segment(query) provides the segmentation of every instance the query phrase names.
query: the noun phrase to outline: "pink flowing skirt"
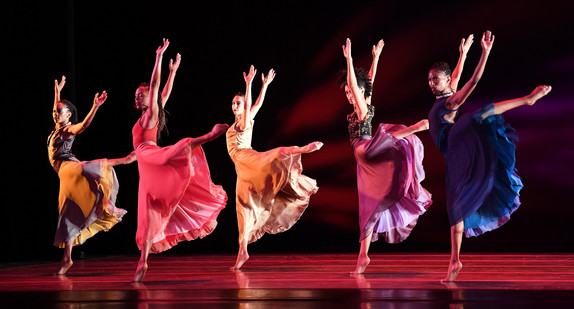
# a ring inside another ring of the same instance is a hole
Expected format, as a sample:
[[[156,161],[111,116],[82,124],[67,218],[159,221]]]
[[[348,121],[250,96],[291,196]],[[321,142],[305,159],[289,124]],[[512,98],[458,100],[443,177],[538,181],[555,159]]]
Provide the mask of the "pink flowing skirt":
[[[151,253],[157,253],[169,249],[181,241],[191,240],[209,235],[215,228],[217,224],[217,216],[225,206],[227,199],[226,193],[221,186],[212,183],[209,168],[205,155],[201,146],[191,148],[191,138],[185,138],[173,145],[165,147],[160,147],[152,143],[142,143],[136,150],[140,177],[138,199],[138,227],[136,237],[136,242],[140,250],[146,242],[152,242]]]
[[[406,239],[410,234],[418,219],[432,203],[431,194],[420,185],[425,176],[422,163],[424,154],[424,149],[422,143],[416,135],[412,134],[402,139],[397,139],[390,134],[406,127],[402,125],[380,124],[378,130],[371,139],[361,139],[354,143],[353,148],[357,164],[357,182],[359,197],[360,240],[365,239],[369,234],[373,233],[371,241],[376,241],[382,234],[388,243],[399,243]]]

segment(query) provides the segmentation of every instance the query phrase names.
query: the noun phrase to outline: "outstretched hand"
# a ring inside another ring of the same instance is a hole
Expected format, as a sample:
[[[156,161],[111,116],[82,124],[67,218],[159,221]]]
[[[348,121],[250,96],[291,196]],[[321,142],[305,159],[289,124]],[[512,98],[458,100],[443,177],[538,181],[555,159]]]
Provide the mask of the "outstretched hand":
[[[268,85],[272,82],[275,76],[275,72],[274,69],[270,69],[267,76],[265,76],[262,72],[262,80],[263,84]]]
[[[469,53],[468,52],[470,48],[473,43],[474,35],[472,34],[470,34],[466,40],[463,38],[459,47],[459,52],[463,54]]]
[[[57,78],[55,81],[55,90],[59,93],[60,93],[64,86],[66,81],[66,77],[63,75],[61,80],[58,84]]]
[[[169,66],[170,71],[173,72],[177,71],[181,62],[181,56],[179,53],[176,55],[176,59],[174,63],[173,59],[170,59]]]
[[[484,32],[482,37],[481,44],[482,48],[486,51],[490,51],[492,48],[495,36],[491,33],[491,31],[486,30],[488,31]]]
[[[252,64],[250,67],[249,73],[247,75],[244,71],[243,73],[244,79],[246,83],[251,83],[253,80],[256,73],[256,70]]]
[[[372,50],[373,59],[374,58],[378,58],[380,55],[382,51],[385,44],[384,40],[382,39],[375,45],[373,45]]]
[[[347,38],[346,41],[346,45],[344,45],[342,46],[344,57],[348,59],[351,58],[351,42],[349,38]]]
[[[100,106],[106,101],[107,97],[107,92],[104,90],[101,95],[98,93],[96,93],[94,99],[93,103],[98,107]]]
[[[165,38],[163,38],[163,46],[159,46],[157,50],[156,49],[156,54],[160,54],[163,55],[163,54],[168,47],[169,45],[169,40]]]

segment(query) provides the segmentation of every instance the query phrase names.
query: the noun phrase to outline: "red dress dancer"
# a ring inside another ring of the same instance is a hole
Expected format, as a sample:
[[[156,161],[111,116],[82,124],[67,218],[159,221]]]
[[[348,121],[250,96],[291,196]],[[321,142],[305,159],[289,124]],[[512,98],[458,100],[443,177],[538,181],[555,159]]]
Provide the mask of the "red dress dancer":
[[[173,145],[164,147],[156,146],[156,138],[157,126],[147,130],[143,129],[138,121],[134,126],[132,131],[134,146],[137,158],[140,177],[138,199],[138,227],[136,239],[139,249],[147,242],[152,242],[151,253],[158,253],[171,248],[181,241],[201,238],[211,233],[217,224],[216,219],[220,211],[224,208],[227,197],[222,187],[211,182],[209,167],[205,155],[201,146],[192,147],[194,138],[185,138]]]
[[[138,227],[135,241],[142,252],[133,281],[137,282],[142,280],[147,270],[147,259],[150,252],[156,253],[164,251],[174,246],[179,242],[209,235],[214,229],[217,223],[216,219],[221,210],[225,207],[227,196],[222,187],[212,183],[206,158],[201,145],[222,135],[229,126],[217,124],[211,132],[197,138],[184,138],[172,146],[161,147],[157,146],[157,135],[164,123],[160,116],[173,84],[173,78],[181,60],[179,53],[175,62],[170,62],[170,76],[160,98],[158,94],[163,52],[168,48],[169,41],[164,39],[164,46],[157,49],[156,62],[150,86],[140,86],[136,92],[136,107],[142,111],[142,115],[132,129],[134,149],[136,153],[140,178],[138,198]]]

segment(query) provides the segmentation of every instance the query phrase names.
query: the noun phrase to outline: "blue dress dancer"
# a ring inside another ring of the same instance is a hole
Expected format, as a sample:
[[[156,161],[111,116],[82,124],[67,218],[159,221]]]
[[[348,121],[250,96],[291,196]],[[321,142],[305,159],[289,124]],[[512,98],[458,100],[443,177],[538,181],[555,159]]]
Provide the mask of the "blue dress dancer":
[[[474,112],[467,113],[454,122],[458,109],[473,91],[482,75],[494,41],[494,36],[490,31],[486,31],[481,38],[482,54],[478,64],[470,80],[457,92],[457,87],[467,53],[473,41],[473,34],[462,40],[459,48],[460,54],[458,63],[453,73],[445,62],[436,62],[429,71],[428,80],[431,90],[437,99],[429,113],[429,131],[438,148],[443,154],[446,160],[446,188],[447,208],[451,229],[451,257],[445,283],[454,281],[462,267],[459,257],[463,231],[467,237],[480,235],[488,231],[496,229],[508,221],[511,215],[520,205],[519,192],[523,186],[519,177],[515,172],[515,143],[514,130],[504,122],[502,115],[505,111],[524,105],[531,105],[551,91],[551,86],[539,86],[530,94],[522,97],[488,105]]]

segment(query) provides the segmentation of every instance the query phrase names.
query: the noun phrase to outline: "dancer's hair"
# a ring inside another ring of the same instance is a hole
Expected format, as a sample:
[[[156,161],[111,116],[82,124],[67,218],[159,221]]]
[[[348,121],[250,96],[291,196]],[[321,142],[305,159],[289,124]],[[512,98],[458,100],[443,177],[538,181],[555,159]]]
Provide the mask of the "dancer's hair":
[[[443,73],[447,76],[451,76],[452,73],[451,72],[450,65],[449,67],[448,63],[444,62],[440,61],[442,62],[435,62],[431,67],[429,70],[429,71],[434,70],[436,70],[440,72],[445,72]]]
[[[167,111],[163,108],[163,105],[161,99],[161,95],[158,95],[158,101],[157,99],[158,109],[158,129],[157,133],[156,138],[158,142],[161,140],[161,136],[164,131],[167,135],[169,133],[166,126],[167,120],[166,115]],[[141,88],[147,88],[148,94],[150,89],[150,84],[146,82],[142,82],[140,85]]]
[[[67,109],[71,112],[70,122],[73,124],[74,124],[78,122],[77,109],[74,104],[73,105],[70,101],[63,99],[62,99],[57,103],[61,103],[65,105]]]
[[[368,72],[367,72],[361,68],[357,68],[355,71],[356,78],[358,86],[365,89],[364,96],[366,98],[371,96],[372,92],[372,85],[371,80],[369,77]],[[340,75],[338,79],[338,85],[343,89],[346,84],[347,86],[347,70],[345,70],[340,73]]]

